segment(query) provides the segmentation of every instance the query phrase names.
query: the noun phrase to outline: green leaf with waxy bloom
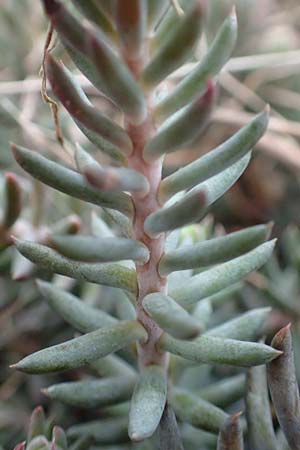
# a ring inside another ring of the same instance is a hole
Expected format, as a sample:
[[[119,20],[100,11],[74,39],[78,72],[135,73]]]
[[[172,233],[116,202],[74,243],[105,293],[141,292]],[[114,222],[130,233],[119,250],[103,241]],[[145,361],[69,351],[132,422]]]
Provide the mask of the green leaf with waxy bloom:
[[[181,421],[186,422],[200,429],[214,433],[218,433],[220,428],[228,416],[224,411],[200,398],[198,398],[190,392],[175,388],[171,395],[171,404],[175,411],[176,415]]]
[[[129,425],[128,432],[131,439],[135,442],[141,441],[151,436],[155,431],[159,424],[165,407],[167,394],[167,377],[164,368],[156,365],[151,365],[144,368],[135,386],[131,401],[129,417]]]
[[[26,241],[16,240],[16,247],[20,253],[32,262],[49,271],[84,281],[115,287],[127,290],[135,294],[137,289],[136,272],[117,264],[92,264],[73,261],[62,256],[52,249],[46,246],[32,242]]]
[[[80,122],[85,127],[93,132],[97,133],[101,138],[117,150],[120,149],[129,155],[132,150],[132,143],[127,133],[118,125],[110,120],[91,104],[79,84],[76,82],[71,73],[62,63],[57,61],[48,53],[46,57],[46,73],[52,87],[53,91],[56,96],[62,103],[69,113],[75,120]]]
[[[26,357],[12,367],[23,372],[36,374],[61,371],[67,370],[80,367],[92,362],[109,354],[119,350],[129,344],[139,340],[144,340],[148,337],[145,329],[136,321],[125,322],[125,321],[109,328],[103,328],[70,340],[60,344],[41,350]]]
[[[67,257],[73,259],[80,261],[93,262],[112,262],[124,260],[133,260],[140,264],[145,264],[149,259],[149,251],[146,246],[138,241],[131,239],[112,237],[102,238],[98,238],[90,236],[57,236],[51,236],[51,242],[57,251]]]
[[[91,363],[91,367],[102,377],[118,377],[122,376],[131,377],[135,377],[137,373],[133,366],[128,363],[120,357],[116,355],[109,355],[96,361]]]
[[[267,366],[268,383],[270,390],[273,403],[279,423],[289,445],[292,450],[300,450],[300,403],[299,390],[296,375],[293,350],[292,337],[290,329],[290,324],[282,329],[276,334],[271,343],[273,348],[283,352],[283,353],[278,359]]]
[[[70,450],[85,450],[90,449],[91,446],[94,442],[94,438],[91,436],[85,436],[83,437],[78,439],[70,448]]]
[[[265,450],[279,450],[273,426],[269,400],[268,389],[265,366],[259,366],[248,369],[247,376],[247,382],[245,399],[246,407],[246,413],[248,429],[248,437],[251,450],[261,450],[262,448]]]
[[[129,121],[136,125],[140,124],[146,119],[147,111],[146,101],[144,95],[137,82],[125,64],[113,51],[108,44],[104,36],[99,31],[88,33],[86,37],[86,46],[88,53],[96,68],[104,93],[110,97],[120,108],[124,113]]]
[[[143,306],[146,311],[155,321],[160,327],[173,336],[177,338],[187,339],[195,337],[201,332],[201,326],[198,321],[172,299],[164,294],[158,293],[154,293],[146,296],[143,301]]]
[[[239,256],[251,250],[268,239],[270,232],[270,225],[259,225],[251,227],[223,236],[199,242],[192,245],[187,245],[164,254],[159,263],[159,271],[162,276],[165,276],[172,272],[180,270],[192,269],[218,264]]]
[[[110,166],[102,166],[78,145],[77,146],[75,156],[76,164],[79,172],[83,174],[88,182],[94,187],[103,191],[116,192],[125,191],[134,193],[139,196],[145,196],[149,191],[149,183],[146,177],[136,170],[127,168],[118,168]]]
[[[208,122],[215,101],[216,89],[213,83],[209,82],[205,92],[200,94],[193,102],[181,110],[164,123],[151,140],[145,145],[143,153],[144,159],[149,163],[158,159],[166,153],[170,153],[185,147],[199,136]]]
[[[108,314],[85,303],[73,295],[54,286],[50,283],[48,283],[38,280],[37,285],[39,290],[52,309],[60,315],[65,320],[73,326],[77,330],[84,333],[96,330],[100,328],[112,326],[118,322],[118,320]]]
[[[179,228],[187,224],[195,222],[201,219],[207,206],[207,202],[204,191],[195,191],[188,194],[170,206],[158,210],[147,217],[144,223],[144,230],[149,236],[154,238],[159,236],[161,233]]]
[[[205,333],[207,335],[235,339],[243,341],[252,340],[252,341],[256,340],[262,336],[265,332],[264,325],[268,316],[269,316],[272,308],[267,307],[263,308],[257,308],[249,311],[237,317],[211,329]]]
[[[187,59],[191,57],[200,36],[202,27],[203,9],[201,3],[197,0],[190,3],[193,3],[186,13],[166,37],[163,43],[157,50],[152,59],[145,68],[142,74],[141,81],[146,88],[155,86],[159,83],[171,73],[183,64]]]
[[[98,380],[96,379],[92,379],[81,381],[60,383],[43,390],[44,393],[53,400],[56,400],[66,404],[82,408],[91,408],[102,407],[122,402],[130,399],[133,391],[136,379],[133,377],[119,376],[121,377],[106,378]]]
[[[214,383],[208,385],[198,391],[197,394],[203,399],[221,408],[224,408],[234,403],[239,400],[244,396],[246,381],[244,373],[230,377],[228,377]]]
[[[93,436],[95,443],[100,444],[106,445],[113,444],[121,444],[129,441],[128,432],[128,417],[114,417],[109,419],[97,420],[93,421],[71,426],[68,430],[67,435],[70,439],[79,438],[86,436]]]
[[[5,201],[3,214],[1,222],[2,222],[2,226],[6,229],[12,227],[18,218],[21,212],[22,206],[22,198],[21,187],[15,174],[11,172],[7,172],[5,175],[4,196]]]
[[[191,306],[203,298],[208,297],[238,282],[253,271],[258,269],[266,263],[274,248],[276,240],[272,240],[265,243],[245,254],[222,264],[212,268],[192,277],[187,285],[182,288],[178,289],[170,294],[178,303],[185,307]]]
[[[250,153],[232,166],[228,168],[224,171],[197,186],[187,193],[179,200],[170,206],[167,206],[149,215],[145,220],[144,227],[147,234],[153,238],[163,232],[172,230],[197,221],[203,218],[207,212],[209,206],[222,196],[237,180],[245,170],[250,160],[251,155]]]
[[[108,19],[103,13],[97,4],[94,0],[72,0],[72,1],[86,18],[95,23],[103,31],[107,34],[112,38],[115,38],[115,32],[112,25]]]
[[[212,336],[203,335],[193,341],[185,341],[176,339],[165,333],[161,338],[159,342],[159,348],[186,359],[206,364],[216,364],[229,365],[241,367],[245,367],[254,366],[267,363],[279,356],[281,353],[266,345]]]
[[[182,190],[191,188],[211,177],[221,172],[233,164],[247,154],[256,144],[266,131],[269,119],[269,109],[267,109],[240,130],[229,139],[214,149],[172,174],[167,177],[161,182],[159,190],[159,196],[163,201],[172,195]]]
[[[244,450],[243,437],[243,433],[242,428],[239,422],[239,418],[242,413],[237,413],[226,420],[220,431],[218,439],[218,445],[217,450]]]
[[[115,0],[115,18],[117,29],[124,53],[130,61],[142,56],[147,32],[147,24],[148,0],[132,0],[129,2],[125,2],[122,0]]]
[[[237,20],[234,12],[225,20],[217,35],[209,48],[207,53],[202,60],[197,65],[190,74],[186,76],[170,94],[161,100],[156,107],[155,115],[161,119],[173,113],[192,101],[199,92],[204,89],[206,82],[219,73],[230,57],[235,46],[237,35]]]
[[[116,209],[130,217],[133,212],[133,207],[131,199],[127,194],[121,193],[103,193],[89,185],[82,175],[68,168],[54,162],[35,152],[16,145],[12,145],[12,149],[15,158],[19,165],[27,172],[35,178],[59,191],[79,199],[101,206],[109,208]]]

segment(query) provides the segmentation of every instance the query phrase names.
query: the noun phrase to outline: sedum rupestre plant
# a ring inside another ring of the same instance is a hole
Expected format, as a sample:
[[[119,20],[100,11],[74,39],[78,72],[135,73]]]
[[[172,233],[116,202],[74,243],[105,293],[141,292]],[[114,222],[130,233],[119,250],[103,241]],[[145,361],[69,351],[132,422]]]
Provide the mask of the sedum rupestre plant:
[[[255,367],[281,359],[282,349],[256,341],[264,334],[264,323],[269,313],[269,308],[256,309],[221,324],[214,323],[212,312],[239,288],[242,279],[265,264],[272,252],[275,240],[269,241],[270,225],[261,225],[221,236],[203,231],[206,225],[191,225],[203,220],[209,211],[209,207],[229,189],[247,168],[253,147],[265,132],[268,121],[268,110],[264,111],[222,145],[184,167],[163,177],[164,155],[187,148],[199,138],[208,122],[217,97],[216,77],[231,55],[237,37],[237,23],[234,11],[228,16],[203,58],[175,87],[170,87],[169,76],[193,57],[202,32],[205,9],[203,1],[180,1],[180,15],[167,1],[147,0],[72,0],[73,8],[57,0],[43,0],[45,12],[62,45],[75,64],[109,105],[103,113],[88,97],[72,73],[47,50],[45,57],[46,74],[53,92],[85,135],[111,162],[104,165],[78,145],[74,153],[74,167],[68,167],[20,146],[12,145],[15,159],[23,169],[38,180],[66,194],[101,208],[107,220],[93,216],[93,233],[74,236],[52,235],[47,245],[15,238],[16,247],[22,255],[49,272],[109,287],[112,305],[118,303],[119,315],[114,315],[88,305],[77,297],[51,283],[39,280],[36,286],[52,307],[82,335],[27,356],[13,367],[30,374],[64,371],[89,365],[102,376],[55,384],[44,391],[50,398],[84,408],[101,408],[103,419],[72,426],[67,432],[70,440],[92,436],[99,445],[146,441],[126,448],[183,449],[182,438],[187,449],[195,448],[195,439],[203,448],[243,449],[243,425],[237,412],[232,416],[223,409],[241,397],[245,386],[245,375],[229,372],[230,376],[201,391],[198,382],[210,365],[249,368],[248,382],[257,389],[266,374]],[[255,408],[249,399],[249,425],[253,424],[251,413]]]

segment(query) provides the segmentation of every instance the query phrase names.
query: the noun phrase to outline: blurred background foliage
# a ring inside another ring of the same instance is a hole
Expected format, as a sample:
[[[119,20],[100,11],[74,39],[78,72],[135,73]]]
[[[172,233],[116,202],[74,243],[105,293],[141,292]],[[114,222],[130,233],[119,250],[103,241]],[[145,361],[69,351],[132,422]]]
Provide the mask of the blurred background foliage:
[[[209,127],[199,142],[195,142],[190,149],[178,152],[167,159],[167,170],[171,171],[215,147],[248,121],[269,102],[272,110],[269,130],[258,145],[251,166],[228,194],[215,204],[212,212],[213,234],[219,234],[262,222],[275,221],[274,234],[280,238],[276,253],[261,273],[251,275],[242,290],[218,308],[214,318],[215,324],[256,306],[271,305],[274,309],[266,330],[271,334],[291,320],[294,324],[298,376],[300,381],[300,279],[299,275],[300,261],[300,184],[300,6],[298,0],[236,0],[240,32],[234,56],[219,77],[219,99]],[[18,232],[25,238],[40,240],[47,239],[53,227],[66,226],[72,232],[89,227],[91,211],[90,207],[31,180],[18,169],[11,156],[8,142],[13,141],[67,163],[71,162],[72,142],[84,143],[85,147],[91,146],[65,112],[61,109],[59,116],[65,142],[64,149],[58,144],[49,105],[42,101],[40,72],[47,27],[40,3],[32,0],[2,0],[0,7],[0,198],[4,210],[5,196],[5,172],[10,171],[17,173],[22,198],[21,229],[11,228],[11,233]],[[40,403],[55,421],[65,427],[80,421],[101,416],[101,411],[86,411],[75,408],[69,408],[48,400],[40,391],[42,387],[64,380],[64,374],[34,377],[11,371],[8,366],[26,354],[73,336],[75,332],[40,299],[36,292],[33,279],[37,274],[34,268],[15,254],[8,242],[0,256],[0,448],[10,449],[24,438],[31,410]],[[233,4],[232,0],[210,0],[205,34],[194,57],[199,59]],[[109,302],[109,290],[55,276],[55,283],[80,295],[91,304],[97,304],[101,296],[101,306],[106,305],[109,312],[117,307]],[[80,79],[90,95],[97,95],[85,80]],[[176,83],[183,74],[181,70],[170,79],[170,83]],[[105,99],[97,98],[102,108],[110,108]],[[76,380],[82,376],[81,371],[74,371],[71,376]],[[70,216],[68,224],[56,222]],[[67,56],[58,48],[63,59],[69,64]],[[39,277],[49,278],[48,274],[38,273]],[[91,148],[97,158],[102,158]],[[189,71],[191,67],[187,65],[184,70]]]

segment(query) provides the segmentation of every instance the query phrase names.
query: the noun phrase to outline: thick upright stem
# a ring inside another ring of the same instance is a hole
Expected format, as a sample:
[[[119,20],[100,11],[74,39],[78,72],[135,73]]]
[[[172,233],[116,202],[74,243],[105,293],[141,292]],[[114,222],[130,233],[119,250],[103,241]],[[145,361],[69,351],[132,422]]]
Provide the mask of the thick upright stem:
[[[129,135],[133,143],[133,151],[128,161],[129,167],[133,168],[143,174],[149,181],[150,189],[147,195],[142,197],[134,194],[133,198],[135,209],[134,230],[135,238],[147,246],[150,253],[150,258],[147,264],[136,267],[138,280],[137,317],[147,331],[149,337],[147,342],[138,345],[138,355],[139,365],[141,369],[146,366],[152,364],[158,364],[167,367],[167,356],[157,351],[156,345],[162,333],[162,331],[152,318],[147,314],[142,305],[143,300],[147,294],[155,292],[166,292],[167,280],[159,275],[158,268],[158,264],[164,252],[165,240],[165,234],[156,239],[151,238],[144,232],[144,223],[147,216],[161,208],[158,199],[158,189],[161,181],[162,167],[162,160],[151,164],[146,163],[143,158],[143,148],[155,131],[155,124],[153,120],[151,104],[151,97],[148,95],[148,116],[144,123],[138,126],[128,124],[127,129]],[[147,62],[147,57],[144,56],[142,60],[134,62],[125,57],[128,66],[136,78]],[[144,55],[148,53],[146,48]]]
[[[141,198],[137,195],[134,196],[135,213],[134,228],[135,238],[147,246],[150,253],[150,258],[147,264],[141,266],[137,266],[138,286],[137,312],[139,320],[147,330],[149,338],[145,344],[140,344],[138,349],[139,363],[141,368],[153,363],[157,364],[166,365],[166,356],[156,351],[156,344],[162,333],[162,331],[159,327],[147,314],[143,308],[142,302],[146,295],[153,292],[166,292],[166,278],[162,278],[158,272],[158,264],[164,252],[165,239],[165,235],[161,235],[158,239],[151,239],[144,231],[144,223],[147,216],[160,208],[157,198],[158,189],[161,179],[162,163],[158,162],[149,165],[143,159],[142,154],[142,150],[146,142],[153,133],[154,129],[151,119],[150,113],[149,117],[145,123],[138,127],[129,127],[128,130],[134,145],[134,151],[129,160],[129,165],[145,175],[149,181],[150,189],[147,195]]]

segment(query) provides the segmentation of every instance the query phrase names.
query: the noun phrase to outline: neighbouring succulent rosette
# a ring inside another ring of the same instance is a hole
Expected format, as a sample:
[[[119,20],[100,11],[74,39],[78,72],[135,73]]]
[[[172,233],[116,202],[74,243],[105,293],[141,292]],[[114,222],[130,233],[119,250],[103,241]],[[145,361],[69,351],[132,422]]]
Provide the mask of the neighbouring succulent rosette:
[[[73,425],[66,431],[71,443],[79,438],[92,437],[100,448],[117,444],[122,448],[176,450],[194,448],[243,449],[244,422],[234,404],[243,396],[247,380],[247,422],[250,430],[256,419],[250,389],[259,397],[271,437],[273,430],[266,399],[259,393],[266,374],[259,368],[282,361],[284,349],[261,342],[270,308],[255,308],[236,317],[220,320],[217,309],[237,296],[243,279],[264,266],[274,250],[275,239],[270,240],[271,224],[256,226],[222,235],[209,231],[205,220],[213,204],[228,191],[247,169],[253,149],[266,130],[269,116],[268,107],[223,144],[164,178],[162,174],[165,155],[187,147],[201,137],[217,101],[217,76],[231,56],[237,37],[237,22],[234,10],[229,12],[203,58],[176,86],[168,90],[168,76],[196,56],[196,49],[203,32],[205,5],[201,0],[181,0],[177,9],[168,0],[71,0],[78,13],[74,15],[68,3],[57,0],[42,0],[45,12],[63,48],[100,95],[104,95],[120,112],[118,120],[101,111],[91,100],[68,68],[56,58],[55,51],[45,51],[45,68],[52,92],[88,139],[109,158],[110,164],[104,165],[74,141],[74,164],[67,166],[18,145],[11,146],[16,160],[27,173],[44,184],[90,205],[95,209],[90,229],[73,236],[53,233],[47,242],[35,242],[31,239],[14,238],[16,247],[22,256],[46,271],[74,279],[85,285],[93,284],[108,287],[111,303],[118,307],[109,311],[94,306],[49,281],[37,280],[37,290],[53,309],[79,333],[74,338],[43,349],[26,356],[12,367],[27,374],[49,374],[88,366],[99,374],[53,385],[43,390],[48,397],[74,407],[95,408],[102,412],[97,419]],[[216,379],[213,374],[223,366],[227,367],[227,375]],[[166,85],[165,96],[156,94]],[[102,214],[114,225],[109,228]],[[282,429],[288,435],[289,431],[282,421]]]
[[[70,447],[68,444],[67,437],[63,429],[58,426],[53,425],[51,421],[47,420],[44,411],[42,407],[36,407],[31,416],[28,430],[26,440],[16,446],[14,450],[88,450],[93,443],[93,439],[90,437],[85,437],[78,440]]]

